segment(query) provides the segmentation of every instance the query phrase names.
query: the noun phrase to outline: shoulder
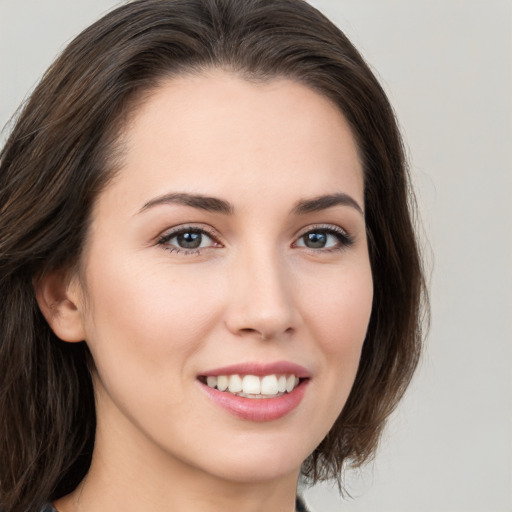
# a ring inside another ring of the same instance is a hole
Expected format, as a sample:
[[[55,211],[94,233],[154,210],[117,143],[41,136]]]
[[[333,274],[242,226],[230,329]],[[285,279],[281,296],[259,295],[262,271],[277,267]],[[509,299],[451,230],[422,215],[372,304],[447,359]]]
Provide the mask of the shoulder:
[[[53,506],[49,503],[42,508],[40,512],[57,512]]]
[[[296,498],[296,512],[309,512],[309,511],[304,502],[301,496],[297,495]]]

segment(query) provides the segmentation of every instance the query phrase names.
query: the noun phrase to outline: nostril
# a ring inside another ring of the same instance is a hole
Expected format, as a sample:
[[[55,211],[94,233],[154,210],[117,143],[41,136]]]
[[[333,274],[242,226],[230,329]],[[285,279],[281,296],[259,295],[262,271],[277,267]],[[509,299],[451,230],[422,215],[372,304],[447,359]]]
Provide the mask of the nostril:
[[[255,329],[251,328],[243,328],[239,330],[241,331],[240,332],[249,334],[252,333],[257,333],[259,332]]]
[[[273,331],[269,328],[268,330],[260,330],[253,328],[241,328],[238,332],[243,335],[253,335],[258,336],[261,340],[265,341],[274,338],[278,333]],[[282,332],[285,334],[290,334],[294,331],[293,327],[288,327]]]
[[[243,328],[239,330],[240,334],[247,335],[252,335],[259,336],[262,340],[266,340],[270,337],[266,333],[253,328]]]

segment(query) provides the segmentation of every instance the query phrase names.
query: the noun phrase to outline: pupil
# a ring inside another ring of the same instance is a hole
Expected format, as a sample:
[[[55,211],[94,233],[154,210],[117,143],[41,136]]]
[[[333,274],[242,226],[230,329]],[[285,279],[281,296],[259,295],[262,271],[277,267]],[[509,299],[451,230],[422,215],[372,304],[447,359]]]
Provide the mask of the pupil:
[[[178,235],[177,240],[179,245],[183,248],[192,249],[197,248],[201,245],[202,239],[201,233],[189,232]]]
[[[305,236],[305,245],[310,248],[324,248],[327,240],[327,237],[325,233],[310,233]]]

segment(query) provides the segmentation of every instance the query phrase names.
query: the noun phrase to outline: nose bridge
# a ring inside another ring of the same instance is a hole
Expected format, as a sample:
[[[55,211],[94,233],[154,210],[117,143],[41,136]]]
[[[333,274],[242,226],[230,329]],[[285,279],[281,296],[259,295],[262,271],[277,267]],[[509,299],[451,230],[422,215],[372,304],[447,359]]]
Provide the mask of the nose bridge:
[[[292,290],[289,267],[276,249],[271,246],[260,246],[247,251],[241,251],[237,258],[235,266],[232,298],[228,318],[228,325],[231,330],[239,333],[256,333],[264,339],[270,339],[295,329],[297,325],[297,311]]]

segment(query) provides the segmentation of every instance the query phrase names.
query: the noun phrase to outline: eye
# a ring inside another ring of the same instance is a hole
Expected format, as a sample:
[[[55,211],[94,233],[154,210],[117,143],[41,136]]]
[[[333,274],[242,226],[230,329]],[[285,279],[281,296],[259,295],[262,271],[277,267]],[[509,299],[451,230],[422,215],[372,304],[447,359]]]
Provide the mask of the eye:
[[[334,227],[321,227],[310,230],[300,236],[300,237],[294,245],[297,247],[303,247],[315,250],[333,250],[346,248],[353,244],[353,238],[344,230],[342,228],[333,226]]]
[[[204,229],[193,227],[183,227],[164,234],[159,238],[157,243],[165,248],[165,249],[176,252],[184,252],[188,254],[193,253],[198,253],[200,249],[219,246],[221,245],[210,235]]]

